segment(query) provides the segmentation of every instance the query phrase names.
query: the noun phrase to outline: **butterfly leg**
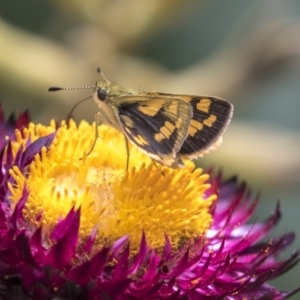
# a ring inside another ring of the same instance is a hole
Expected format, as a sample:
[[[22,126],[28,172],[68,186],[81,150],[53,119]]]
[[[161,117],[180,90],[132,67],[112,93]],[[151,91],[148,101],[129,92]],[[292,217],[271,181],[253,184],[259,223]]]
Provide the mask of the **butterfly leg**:
[[[97,140],[99,136],[98,127],[101,123],[99,118],[98,117],[98,113],[94,113],[95,125],[95,137],[92,145],[90,149],[86,154],[85,157],[86,155],[86,157],[90,155],[90,154],[93,150],[96,144]]]
[[[177,153],[173,162],[170,166],[172,168],[176,169],[183,168],[185,166],[183,161],[179,153]]]
[[[153,158],[152,161],[155,167],[158,168],[157,164],[155,163],[157,163]],[[161,170],[160,169],[161,174],[165,177],[165,175],[163,171]]]
[[[128,171],[129,165],[129,158],[130,154],[129,149],[129,145],[127,137],[124,135],[125,139],[126,149],[127,153],[126,168],[126,172]]]
[[[92,98],[90,96],[86,98],[77,102],[72,108],[68,115],[67,116],[66,120],[68,121],[66,122],[69,122],[73,115],[73,113],[77,106],[82,103]]]

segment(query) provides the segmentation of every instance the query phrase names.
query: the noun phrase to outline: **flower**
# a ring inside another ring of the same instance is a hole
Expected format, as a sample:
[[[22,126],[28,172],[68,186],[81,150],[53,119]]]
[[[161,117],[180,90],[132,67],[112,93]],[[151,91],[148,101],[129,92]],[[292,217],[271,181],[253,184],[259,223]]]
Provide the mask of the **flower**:
[[[282,262],[276,258],[294,239],[294,234],[290,233],[266,242],[261,241],[280,219],[279,204],[271,216],[262,223],[246,224],[256,208],[258,197],[252,197],[245,184],[239,184],[235,178],[224,182],[220,174],[215,178],[194,167],[192,162],[186,161],[186,168],[175,170],[155,164],[134,148],[130,148],[129,169],[126,173],[127,155],[123,136],[110,127],[99,126],[99,137],[91,153],[95,130],[87,122],[82,122],[77,126],[72,120],[67,125],[64,121],[58,128],[54,121],[48,126],[36,125],[32,123],[20,125],[4,122],[0,114],[1,137],[0,160],[1,167],[0,178],[0,294],[3,299],[219,299],[285,299],[299,291],[281,292],[265,282],[270,279],[277,277],[295,265],[299,259],[298,251]],[[17,129],[12,136],[11,126]]]

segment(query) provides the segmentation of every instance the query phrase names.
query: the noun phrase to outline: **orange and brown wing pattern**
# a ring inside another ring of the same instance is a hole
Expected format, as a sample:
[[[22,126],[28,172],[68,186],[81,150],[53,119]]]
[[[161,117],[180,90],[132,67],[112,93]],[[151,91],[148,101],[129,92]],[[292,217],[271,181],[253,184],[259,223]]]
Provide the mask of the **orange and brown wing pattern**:
[[[206,96],[194,96],[178,94],[172,94],[153,92],[138,92],[118,85],[108,81],[100,71],[104,81],[97,82],[95,86],[81,87],[83,88],[94,89],[93,97],[95,102],[99,107],[99,111],[95,116],[98,124],[105,123],[110,125],[123,132],[126,138],[141,151],[162,164],[174,168],[185,166],[181,158],[187,158],[191,159],[199,157],[217,147],[220,143],[222,135],[229,123],[233,112],[233,106],[225,100],[216,97]],[[68,88],[50,87],[49,91],[67,90],[72,88]],[[129,159],[127,159],[127,171]],[[96,133],[95,141],[97,138],[97,131]],[[96,142],[92,146],[91,152]]]
[[[222,135],[226,129],[231,119],[233,111],[233,105],[227,101],[218,97],[208,96],[177,95],[162,93],[144,93],[145,95],[154,94],[158,97],[169,99],[175,98],[180,99],[190,104],[192,111],[192,116],[189,123],[188,133],[178,153],[182,157],[192,159],[199,157],[220,145]]]
[[[230,103],[223,99],[209,96],[205,97],[197,96],[190,96],[190,100],[188,101],[192,108],[193,114],[192,118],[191,118],[187,136],[179,152],[181,156],[192,159],[200,156],[203,154],[216,143],[217,143],[229,124],[233,111],[233,107]]]
[[[155,160],[165,165],[175,167],[174,162],[177,158],[179,152],[187,136],[192,114],[192,109],[189,103],[179,99],[175,99],[167,98],[155,95],[151,97],[148,95],[147,97],[139,96],[129,96],[119,97],[115,100],[119,102],[115,111],[117,115],[123,131],[129,141],[139,148],[143,152],[151,157]],[[111,98],[112,103],[115,101]]]

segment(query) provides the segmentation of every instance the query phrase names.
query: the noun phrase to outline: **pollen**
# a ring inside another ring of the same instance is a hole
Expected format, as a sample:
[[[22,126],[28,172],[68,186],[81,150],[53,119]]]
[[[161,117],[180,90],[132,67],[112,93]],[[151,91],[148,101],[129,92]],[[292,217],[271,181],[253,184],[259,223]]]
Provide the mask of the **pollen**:
[[[169,238],[174,248],[179,247],[182,240],[195,239],[204,233],[210,227],[212,220],[210,209],[216,199],[215,195],[205,196],[210,186],[207,182],[209,176],[202,173],[202,169],[195,169],[192,162],[187,161],[184,169],[173,169],[154,164],[149,157],[143,154],[136,148],[130,146],[128,154],[126,150],[124,136],[113,128],[103,125],[98,128],[99,136],[91,153],[89,152],[95,139],[95,124],[90,125],[86,122],[82,122],[77,126],[72,120],[68,125],[64,122],[57,128],[54,121],[48,126],[30,124],[25,134],[19,135],[13,145],[15,153],[22,147],[24,152],[29,142],[56,131],[56,137],[48,149],[42,148],[34,160],[23,174],[16,166],[9,171],[14,181],[8,183],[12,204],[16,205],[22,197],[24,190],[28,190],[29,194],[23,213],[26,220],[34,226],[41,226],[45,237],[67,215],[72,208],[81,210],[79,238],[85,241],[95,229],[97,233],[95,244],[96,248],[111,244],[119,238],[125,235],[129,236],[132,253],[138,250],[141,237],[144,232],[148,242],[156,251],[161,251],[165,243],[165,233]],[[126,172],[127,158],[129,154],[129,168]]]
[[[147,166],[144,164],[137,170],[133,169],[132,172],[126,173],[121,182],[114,186],[114,206],[118,208],[117,213],[113,217],[109,219],[110,226],[109,227],[113,229],[115,237],[130,234],[131,242],[136,248],[139,244],[140,240],[140,232],[144,230],[148,242],[153,248],[162,250],[165,240],[165,232],[171,241],[173,247],[179,248],[180,244],[183,239],[193,239],[203,235],[210,226],[212,221],[212,217],[210,213],[211,206],[216,199],[216,194],[205,198],[205,193],[210,186],[206,183],[209,177],[207,174],[202,174],[202,169],[195,169],[193,164],[187,160],[185,169],[173,169],[165,167],[155,166],[153,163]]]

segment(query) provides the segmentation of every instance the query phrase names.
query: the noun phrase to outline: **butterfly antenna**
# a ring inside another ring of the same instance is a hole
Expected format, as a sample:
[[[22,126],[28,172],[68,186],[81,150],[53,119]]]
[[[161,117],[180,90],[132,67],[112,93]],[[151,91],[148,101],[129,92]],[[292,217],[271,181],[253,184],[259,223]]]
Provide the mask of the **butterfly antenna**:
[[[48,90],[48,92],[52,92],[64,90],[70,90],[87,89],[93,89],[96,87],[94,86],[87,86],[83,87],[50,87]],[[76,103],[73,107],[69,113],[67,117],[67,120],[70,120],[75,109],[78,105],[85,101],[90,99],[91,98],[90,96]]]
[[[87,86],[83,87],[63,87],[65,88],[61,87],[50,87],[48,90],[48,92],[51,92],[65,90],[71,90],[86,89],[93,89],[96,87],[94,86]]]
[[[99,66],[97,69],[97,73],[101,75],[103,79],[106,83],[109,83],[108,79],[107,79],[101,70]]]

